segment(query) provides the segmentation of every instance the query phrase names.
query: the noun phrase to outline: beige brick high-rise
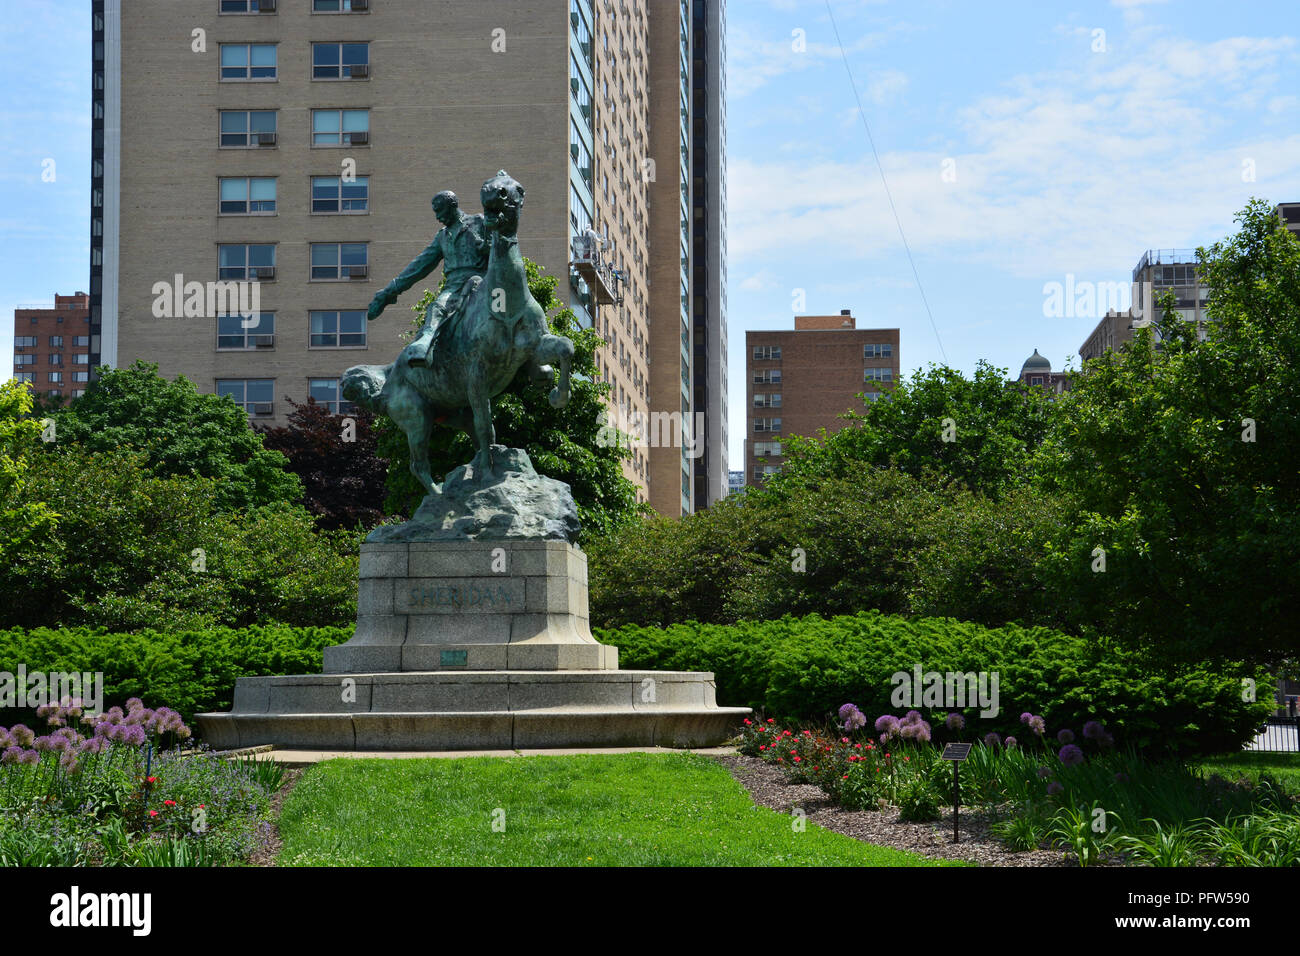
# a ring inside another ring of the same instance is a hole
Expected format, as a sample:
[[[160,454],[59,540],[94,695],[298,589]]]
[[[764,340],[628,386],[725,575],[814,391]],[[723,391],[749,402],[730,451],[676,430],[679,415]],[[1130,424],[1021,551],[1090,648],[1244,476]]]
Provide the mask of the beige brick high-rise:
[[[339,403],[337,376],[352,364],[386,362],[396,355],[422,289],[435,288],[440,272],[417,284],[374,323],[357,322],[373,294],[423,249],[438,228],[428,201],[437,190],[453,189],[467,212],[477,212],[480,183],[503,167],[528,189],[519,235],[524,253],[558,279],[558,296],[609,342],[598,356],[615,422],[646,418],[656,377],[680,381],[678,364],[651,367],[651,261],[679,261],[678,208],[656,213],[649,191],[656,182],[677,186],[690,153],[650,151],[654,124],[680,125],[679,96],[651,97],[651,28],[683,17],[678,0],[116,0],[92,0],[95,22],[91,314],[93,363],[120,367],[145,358],[169,376],[186,375],[203,391],[228,393],[259,421],[283,422],[291,399]],[[215,315],[157,317],[174,298],[178,275],[181,283],[257,280],[263,317],[245,324]],[[606,238],[602,281],[571,268],[572,240],[590,227]],[[625,470],[645,501],[653,496],[647,448],[637,447]],[[666,250],[652,244],[657,214],[671,219],[672,239]],[[674,281],[671,326],[680,335],[679,296]],[[681,513],[681,481],[676,481],[669,513]],[[602,292],[615,292],[617,301],[599,305]]]

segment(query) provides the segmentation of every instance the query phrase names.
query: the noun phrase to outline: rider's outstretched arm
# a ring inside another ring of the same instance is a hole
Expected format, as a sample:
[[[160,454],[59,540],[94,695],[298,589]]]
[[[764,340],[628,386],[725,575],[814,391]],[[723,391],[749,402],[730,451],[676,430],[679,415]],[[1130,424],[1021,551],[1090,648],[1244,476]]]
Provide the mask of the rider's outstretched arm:
[[[385,291],[390,293],[395,297],[403,293],[413,285],[431,273],[443,260],[443,254],[440,246],[435,239],[394,279],[385,287]]]

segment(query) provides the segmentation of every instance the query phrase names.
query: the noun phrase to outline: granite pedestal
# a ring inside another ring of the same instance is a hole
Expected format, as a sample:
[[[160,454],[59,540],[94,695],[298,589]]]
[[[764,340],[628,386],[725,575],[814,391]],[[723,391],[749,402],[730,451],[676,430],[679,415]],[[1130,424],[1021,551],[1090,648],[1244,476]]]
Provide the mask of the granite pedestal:
[[[348,643],[325,649],[322,675],[239,678],[230,713],[197,715],[205,741],[222,749],[268,744],[299,748],[361,750],[428,750],[643,746],[710,747],[728,739],[749,709],[718,707],[712,673],[617,670],[617,648],[599,644],[589,630],[585,554],[564,540],[500,540],[492,541],[369,542],[362,544],[357,629]]]

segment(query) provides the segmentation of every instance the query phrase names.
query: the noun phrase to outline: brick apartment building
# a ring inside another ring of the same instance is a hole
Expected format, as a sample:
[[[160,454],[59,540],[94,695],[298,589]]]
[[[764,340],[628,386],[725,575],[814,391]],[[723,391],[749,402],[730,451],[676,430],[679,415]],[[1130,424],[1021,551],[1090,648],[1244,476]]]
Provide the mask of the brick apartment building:
[[[837,315],[795,316],[795,330],[769,331],[746,331],[746,400],[745,484],[761,483],[765,475],[778,471],[784,459],[782,437],[790,435],[815,436],[820,428],[833,434],[846,424],[839,416],[850,410],[861,411],[864,406],[859,394],[866,393],[866,401],[875,401],[898,381],[900,372],[899,329],[858,329],[849,309]]]
[[[437,190],[454,189],[466,213],[478,212],[480,183],[503,167],[527,187],[520,248],[559,281],[557,296],[609,343],[598,351],[599,377],[610,384],[609,411],[623,419],[659,412],[705,417],[704,454],[691,460],[683,447],[635,448],[623,472],[661,514],[685,514],[726,494],[724,3],[720,0],[478,0],[440,4],[415,0],[93,0],[91,287],[95,364],[123,367],[139,357],[158,362],[164,376],[186,375],[203,391],[228,395],[257,419],[282,424],[290,398],[347,410],[337,378],[348,365],[388,362],[396,355],[422,289],[435,287],[440,272],[417,284],[373,323],[364,319],[371,296],[424,248],[438,228],[428,202]],[[247,329],[231,314],[156,318],[154,285],[188,281],[246,281],[260,286],[259,324]],[[590,229],[606,240],[598,254],[583,258],[573,243]],[[196,27],[205,30],[206,49],[196,52],[189,38]]]
[[[30,386],[35,394],[53,400],[67,400],[82,394],[89,379],[90,365],[90,295],[84,291],[70,295],[54,295],[54,306],[20,306],[14,310],[14,377]]]

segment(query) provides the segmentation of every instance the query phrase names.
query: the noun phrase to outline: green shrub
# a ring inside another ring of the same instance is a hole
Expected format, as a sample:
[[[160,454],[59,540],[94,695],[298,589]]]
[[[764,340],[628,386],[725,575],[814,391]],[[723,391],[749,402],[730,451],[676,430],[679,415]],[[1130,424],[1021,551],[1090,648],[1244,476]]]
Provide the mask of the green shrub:
[[[131,696],[167,701],[188,723],[196,712],[229,710],[237,677],[321,672],[323,648],[349,640],[352,628],[255,626],[242,629],[217,628],[193,631],[146,630],[134,633],[114,633],[92,628],[0,630],[0,672],[16,673],[20,663],[30,671],[102,672],[104,676],[104,707],[124,704]],[[17,719],[13,711],[0,714],[0,721]]]
[[[939,819],[939,795],[928,779],[922,775],[917,775],[910,778],[900,789],[897,802],[900,812],[900,820],[911,822],[925,822]]]
[[[891,675],[921,666],[925,672],[998,672],[1000,713],[984,719],[972,708],[965,710],[970,732],[979,737],[990,731],[1017,734],[1023,745],[1031,735],[1017,721],[1023,710],[1044,716],[1051,734],[1064,727],[1078,732],[1089,719],[1100,719],[1117,738],[1142,751],[1223,752],[1239,749],[1265,718],[1271,703],[1242,701],[1242,679],[1249,676],[1265,687],[1269,676],[1241,665],[1201,663],[1173,667],[1104,639],[1074,636],[1047,629],[1009,625],[994,629],[948,619],[906,618],[867,612],[827,619],[818,615],[733,625],[682,624],[660,629],[630,626],[598,632],[598,640],[619,646],[621,667],[713,671],[720,703],[756,707],[782,719],[822,721],[846,702],[856,703],[869,718],[900,710],[891,702]]]

